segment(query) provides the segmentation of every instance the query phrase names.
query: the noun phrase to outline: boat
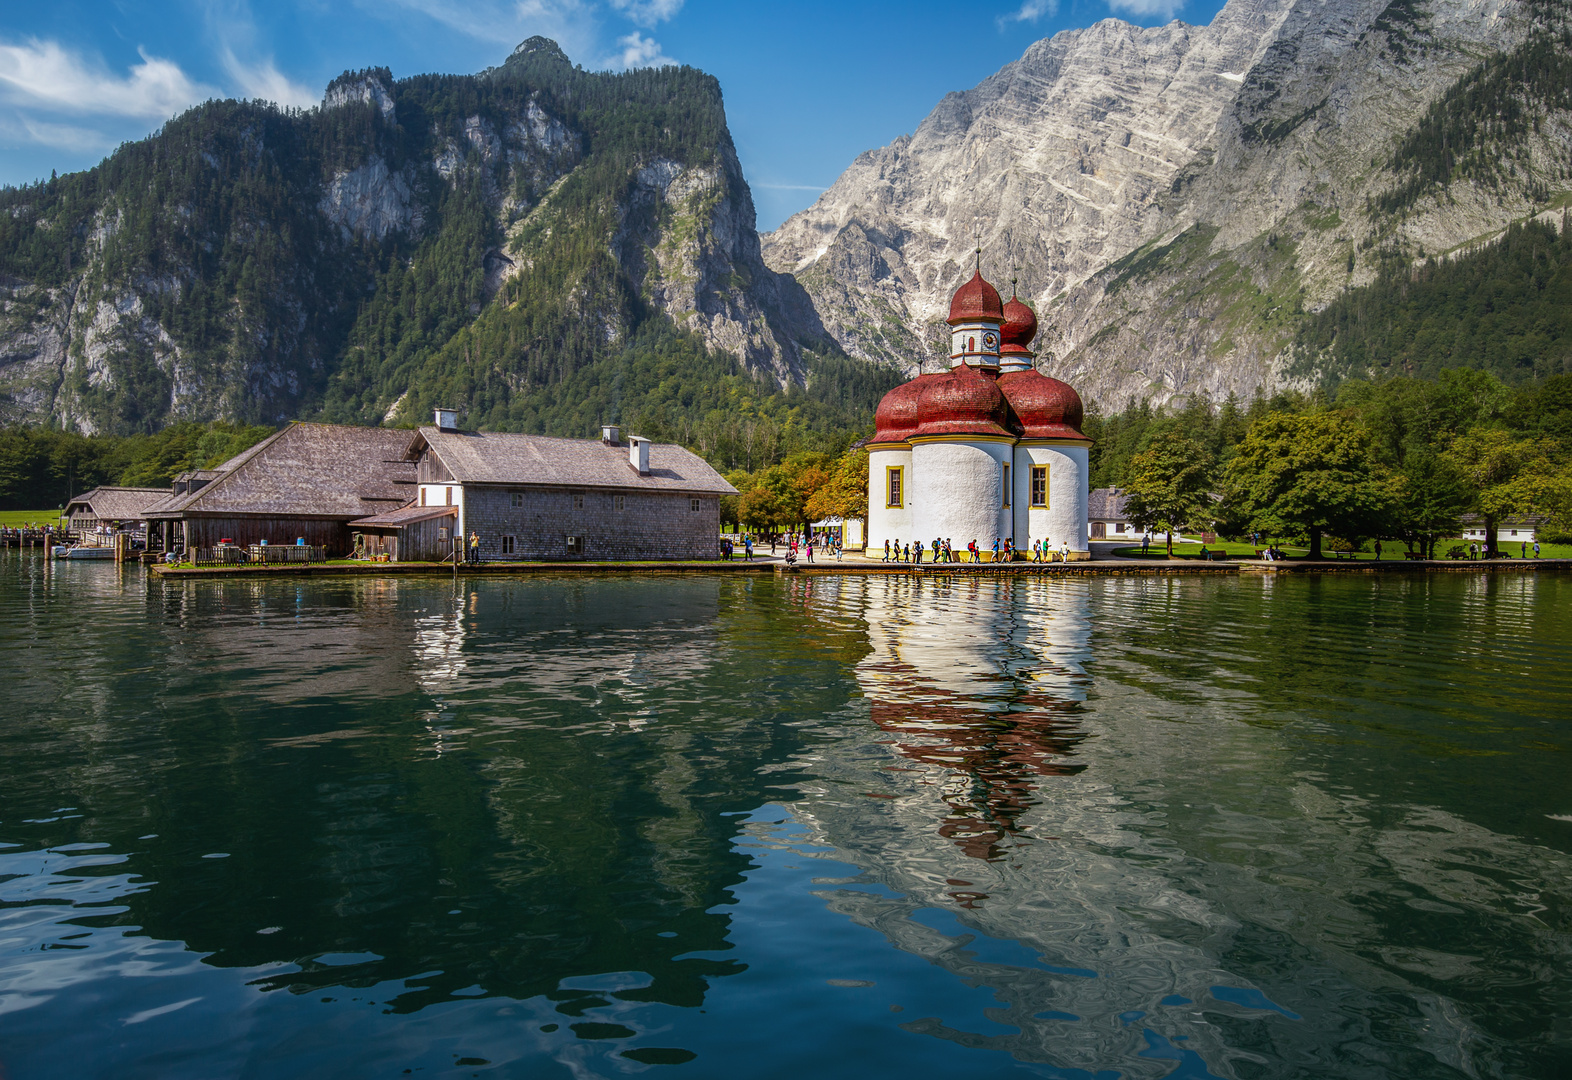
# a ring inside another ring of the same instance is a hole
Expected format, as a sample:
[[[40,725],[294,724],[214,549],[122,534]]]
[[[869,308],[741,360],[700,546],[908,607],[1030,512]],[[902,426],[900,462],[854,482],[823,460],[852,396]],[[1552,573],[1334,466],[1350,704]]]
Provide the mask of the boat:
[[[61,559],[84,560],[112,560],[115,554],[113,548],[77,545],[69,547],[56,546],[55,551],[55,557]]]

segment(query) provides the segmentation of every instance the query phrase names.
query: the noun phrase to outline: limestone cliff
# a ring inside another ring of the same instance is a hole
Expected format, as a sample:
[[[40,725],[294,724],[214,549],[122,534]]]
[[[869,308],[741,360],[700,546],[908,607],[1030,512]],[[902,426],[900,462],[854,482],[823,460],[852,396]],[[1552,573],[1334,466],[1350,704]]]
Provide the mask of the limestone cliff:
[[[1131,396],[1247,395],[1285,380],[1285,350],[1304,312],[1372,276],[1380,259],[1440,253],[1491,236],[1511,221],[1556,205],[1568,188],[1568,120],[1565,108],[1536,106],[1533,134],[1490,148],[1516,164],[1486,185],[1469,179],[1432,186],[1398,208],[1391,198],[1420,168],[1400,153],[1444,96],[1482,63],[1560,25],[1557,5],[1529,7],[1511,0],[1231,0],[1208,27],[1137,28],[1112,20],[1043,41],[973,90],[948,96],[911,136],[861,156],[818,202],[764,239],[766,260],[805,284],[829,329],[850,353],[910,370],[932,356],[937,323],[980,242],[984,272],[1004,283],[1016,274],[1042,320],[1043,366],[1114,408]]]

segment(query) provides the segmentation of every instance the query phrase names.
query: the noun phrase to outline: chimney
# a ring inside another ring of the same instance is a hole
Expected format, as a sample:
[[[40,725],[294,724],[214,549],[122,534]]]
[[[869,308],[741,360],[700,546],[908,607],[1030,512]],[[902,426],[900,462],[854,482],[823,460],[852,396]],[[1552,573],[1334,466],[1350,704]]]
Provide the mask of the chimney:
[[[618,426],[614,425],[606,425],[601,428],[601,435],[603,444],[610,446],[618,445],[620,440],[620,430]]]
[[[452,431],[457,430],[457,410],[438,408],[435,411],[435,424],[438,429],[444,431]]]
[[[649,441],[640,436],[630,435],[628,439],[630,464],[641,475],[648,475],[650,471],[649,462]]]

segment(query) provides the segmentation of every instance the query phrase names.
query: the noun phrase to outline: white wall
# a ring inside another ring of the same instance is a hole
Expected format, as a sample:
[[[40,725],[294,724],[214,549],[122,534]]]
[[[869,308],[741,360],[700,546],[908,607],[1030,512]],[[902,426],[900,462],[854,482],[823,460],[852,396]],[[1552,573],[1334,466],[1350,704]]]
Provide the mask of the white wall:
[[[461,536],[468,536],[465,532],[464,503],[464,488],[456,483],[428,483],[418,485],[417,504],[428,506],[442,506],[451,505],[458,508],[456,524],[457,534]]]
[[[871,449],[869,455],[869,512],[867,522],[866,546],[870,551],[876,548],[882,552],[884,540],[909,542],[913,538],[912,527],[913,475],[912,450],[908,445],[890,449]],[[903,506],[898,508],[887,507],[887,469],[891,467],[903,467]]]
[[[1054,550],[1067,542],[1072,551],[1088,552],[1088,522],[1087,518],[1089,454],[1087,447],[1072,445],[1026,445],[1016,447],[1015,479],[1017,518],[1024,512],[1025,528],[1016,530],[1017,548],[1027,548],[1033,541],[1047,539]],[[1031,466],[1046,466],[1048,470],[1048,506],[1044,508],[1029,508],[1030,472]]]
[[[926,546],[935,538],[950,540],[957,551],[973,539],[984,549],[990,548],[995,537],[1010,536],[1011,524],[1008,511],[1003,506],[1003,465],[1012,461],[1012,444],[1005,442],[923,442],[913,446],[912,462],[915,475],[913,509],[910,538],[921,539]]]

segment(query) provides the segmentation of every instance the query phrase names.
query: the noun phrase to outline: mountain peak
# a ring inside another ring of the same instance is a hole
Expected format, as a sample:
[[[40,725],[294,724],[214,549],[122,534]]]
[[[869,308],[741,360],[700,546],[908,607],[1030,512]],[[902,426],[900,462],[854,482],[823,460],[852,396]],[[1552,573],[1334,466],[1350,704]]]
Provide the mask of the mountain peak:
[[[571,67],[571,62],[555,40],[537,35],[529,38],[519,44],[513,51],[508,62],[538,60],[555,61]]]

